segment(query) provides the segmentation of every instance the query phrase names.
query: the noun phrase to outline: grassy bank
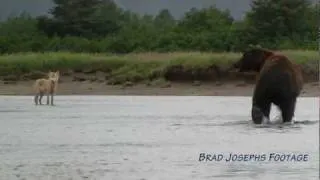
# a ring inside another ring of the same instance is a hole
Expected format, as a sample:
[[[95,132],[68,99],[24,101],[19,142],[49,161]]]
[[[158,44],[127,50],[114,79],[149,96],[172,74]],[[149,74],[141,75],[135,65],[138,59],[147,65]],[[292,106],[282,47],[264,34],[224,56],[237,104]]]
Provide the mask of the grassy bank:
[[[233,75],[223,70],[233,62],[237,61],[241,57],[241,53],[211,53],[189,52],[161,53],[154,53],[132,54],[120,55],[98,54],[76,53],[58,52],[56,53],[25,53],[0,56],[0,76],[2,80],[22,80],[35,79],[41,77],[50,70],[60,70],[65,76],[79,73],[95,75],[97,72],[104,73],[105,79],[110,84],[121,84],[127,82],[137,83],[141,82],[159,80],[159,79],[173,81],[209,81],[239,79],[239,75]],[[319,55],[317,51],[294,51],[288,50],[282,52],[294,61],[302,65],[306,80],[313,81],[317,81]]]

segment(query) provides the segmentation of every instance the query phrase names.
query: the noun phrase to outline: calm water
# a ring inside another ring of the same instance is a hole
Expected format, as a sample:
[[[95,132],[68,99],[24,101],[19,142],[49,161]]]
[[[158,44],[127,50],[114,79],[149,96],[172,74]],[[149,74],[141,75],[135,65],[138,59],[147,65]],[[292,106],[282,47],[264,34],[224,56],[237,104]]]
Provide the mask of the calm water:
[[[0,96],[0,179],[6,180],[17,179],[91,179],[138,180],[161,179],[171,180],[216,179],[263,179],[267,180],[298,179],[308,180],[319,179],[319,106],[317,98],[299,98],[295,119],[297,123],[290,125],[275,124],[267,126],[255,126],[249,121],[251,97],[189,97],[159,96],[155,97],[123,96],[56,96],[56,106],[33,106],[32,97],[14,97]],[[294,162],[269,160],[270,153],[291,154],[306,154],[306,161]],[[230,153],[239,154],[251,154],[259,158],[255,160],[226,162]],[[215,154],[222,154],[224,159],[220,161],[199,161],[200,153]],[[277,109],[273,107],[272,116],[276,120]],[[266,156],[264,161],[262,155]]]

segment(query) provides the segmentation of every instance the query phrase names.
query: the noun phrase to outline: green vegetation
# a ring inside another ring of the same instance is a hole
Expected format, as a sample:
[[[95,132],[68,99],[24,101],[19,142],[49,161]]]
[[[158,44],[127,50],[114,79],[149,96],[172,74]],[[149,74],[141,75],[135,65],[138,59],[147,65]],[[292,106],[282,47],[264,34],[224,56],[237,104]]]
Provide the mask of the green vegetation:
[[[240,51],[247,48],[249,44],[258,45],[271,49],[301,49],[316,50],[318,45],[317,40],[318,21],[320,12],[318,4],[311,4],[306,0],[253,0],[250,11],[246,15],[243,20],[234,20],[228,11],[221,10],[213,6],[205,9],[190,9],[180,20],[174,19],[169,10],[163,9],[155,16],[141,15],[121,9],[111,0],[53,0],[55,6],[48,12],[50,16],[31,17],[24,13],[17,17],[11,17],[7,21],[0,23],[0,53],[35,52],[55,52],[59,51],[101,53],[160,52],[189,51],[213,52]]]
[[[36,76],[30,76],[30,73],[48,72],[50,70],[59,70],[63,73],[73,71],[72,73],[94,74],[99,71],[105,73],[105,79],[111,84],[121,84],[129,81],[134,83],[151,81],[156,80],[195,80],[210,80],[222,77],[216,77],[221,73],[229,73],[222,70],[240,58],[241,53],[209,53],[193,52],[185,53],[181,52],[169,53],[134,53],[123,55],[102,54],[76,53],[60,52],[54,53],[50,53],[23,53],[0,56],[0,76],[4,77],[8,76],[16,75],[16,78],[26,78],[25,74],[32,78],[39,78]],[[307,51],[303,50],[297,51],[288,50],[282,52],[296,62],[306,68],[306,72],[317,74],[318,70],[317,63],[318,53],[315,51]],[[223,78],[227,78],[229,74],[225,74]],[[180,72],[180,77],[176,74]]]
[[[140,15],[120,8],[111,0],[53,0],[55,6],[48,12],[50,16],[32,17],[24,13],[17,17],[12,17],[0,23],[0,77],[11,75],[11,79],[24,78],[34,78],[43,76],[40,72],[55,70],[91,73],[98,71],[104,72],[109,83],[114,84],[128,82],[136,82],[154,80],[160,82],[166,80],[210,80],[228,77],[228,73],[224,72],[223,68],[240,57],[240,51],[245,49],[251,44],[274,50],[281,50],[293,60],[303,65],[306,74],[316,77],[318,73],[317,35],[318,20],[320,12],[318,4],[311,4],[306,0],[252,0],[251,9],[242,20],[235,21],[228,11],[221,10],[213,6],[203,9],[191,9],[179,20],[173,18],[169,10],[163,9],[156,16]]]

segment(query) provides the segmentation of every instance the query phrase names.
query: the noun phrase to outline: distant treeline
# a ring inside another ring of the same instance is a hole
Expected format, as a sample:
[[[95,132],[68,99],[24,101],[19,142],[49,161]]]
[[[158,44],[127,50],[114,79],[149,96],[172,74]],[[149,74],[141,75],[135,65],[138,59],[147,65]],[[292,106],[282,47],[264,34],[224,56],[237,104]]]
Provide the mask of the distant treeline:
[[[261,46],[272,49],[303,49],[316,50],[318,46],[317,40],[319,21],[319,5],[311,3],[307,0],[252,0],[251,9],[241,21],[235,21],[228,11],[219,9],[213,6],[203,9],[191,9],[179,20],[174,19],[170,12],[166,9],[161,10],[156,16],[146,15],[142,16],[132,12],[121,9],[111,0],[53,0],[55,5],[49,12],[48,16],[31,17],[27,14],[23,13],[17,17],[10,17],[4,22],[0,23],[0,53],[59,51],[84,52],[97,52],[120,53],[151,51],[165,52],[172,51],[240,51],[246,48],[249,44]]]

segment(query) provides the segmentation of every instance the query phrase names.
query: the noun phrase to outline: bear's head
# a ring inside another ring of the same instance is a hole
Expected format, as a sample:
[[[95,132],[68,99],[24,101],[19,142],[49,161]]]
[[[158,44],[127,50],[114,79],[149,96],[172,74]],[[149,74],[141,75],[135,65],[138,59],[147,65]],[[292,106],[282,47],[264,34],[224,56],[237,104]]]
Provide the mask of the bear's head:
[[[267,58],[274,54],[270,51],[262,48],[253,48],[244,52],[240,60],[233,64],[231,68],[229,69],[234,68],[239,69],[239,72],[248,72],[252,71],[255,72],[259,72],[264,64]]]

